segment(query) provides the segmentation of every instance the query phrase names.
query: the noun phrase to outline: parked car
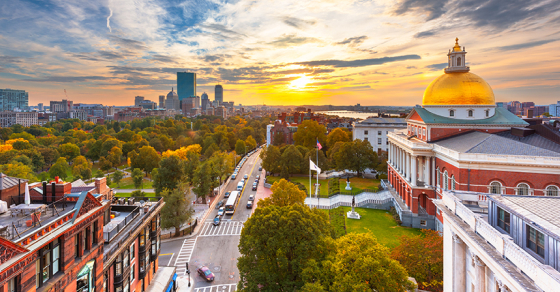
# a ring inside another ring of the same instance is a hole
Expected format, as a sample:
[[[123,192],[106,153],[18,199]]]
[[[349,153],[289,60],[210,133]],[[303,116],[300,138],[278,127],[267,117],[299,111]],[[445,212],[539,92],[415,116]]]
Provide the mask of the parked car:
[[[221,216],[218,215],[217,214],[213,220],[213,225],[216,226],[220,225],[221,221]]]
[[[218,211],[218,216],[223,216],[225,213],[225,207],[220,207],[220,209]]]
[[[253,201],[248,201],[247,206],[246,205],[247,209],[252,209],[253,203]]]
[[[224,206],[226,201],[225,199],[220,201],[219,201],[216,206],[216,209],[220,209],[219,208]]]
[[[257,170],[262,171],[262,167],[258,167],[260,168]]]
[[[246,179],[248,178],[248,174],[245,174],[243,178]]]
[[[256,178],[258,180],[260,180],[260,175],[257,175]]]
[[[210,282],[214,280],[214,275],[210,270],[210,269],[205,266],[202,266],[198,268],[197,271],[199,275],[206,279],[206,281]]]
[[[235,173],[233,174],[232,174],[231,178],[234,179],[236,179],[237,174]]]
[[[227,191],[229,192],[227,192],[224,194],[224,198],[229,198],[229,197],[231,193],[232,192]]]
[[[256,183],[253,183],[252,187],[252,191],[256,191],[258,186],[258,183],[254,182]]]
[[[253,200],[254,202],[254,195],[250,195],[248,200],[252,202]]]

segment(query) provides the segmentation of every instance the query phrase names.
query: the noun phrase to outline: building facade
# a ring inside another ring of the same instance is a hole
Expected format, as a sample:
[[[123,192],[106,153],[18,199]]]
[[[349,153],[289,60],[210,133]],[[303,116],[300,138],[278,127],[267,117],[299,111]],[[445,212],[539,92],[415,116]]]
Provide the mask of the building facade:
[[[422,106],[414,107],[406,118],[407,126],[405,130],[389,132],[388,179],[403,212],[410,212],[415,216],[410,226],[442,230],[443,220],[432,200],[442,198],[442,192],[446,190],[460,190],[504,194],[535,195],[544,196],[557,193],[560,187],[560,144],[542,135],[542,131],[531,126],[525,121],[503,108],[496,107],[492,89],[482,78],[469,72],[470,68],[465,65],[465,50],[456,43],[448,55],[448,67],[443,75],[434,80],[425,91]]]
[[[0,113],[0,127],[9,127],[16,124],[19,124],[25,127],[29,127],[29,126],[38,124],[38,112],[21,112],[5,111]]]
[[[223,89],[222,85],[219,85],[219,84],[215,86],[215,100],[216,104],[215,107],[220,106],[222,105],[223,101]]]
[[[159,103],[158,105],[159,109],[165,109],[165,95],[159,95]]]
[[[71,101],[63,99],[62,101],[50,101],[50,111],[54,113],[59,112],[68,112],[73,109],[73,101]]]
[[[28,108],[28,103],[29,97],[27,92],[23,90],[7,89],[0,89],[0,111],[12,111],[17,108],[21,110]]]
[[[180,110],[180,101],[178,95],[172,88],[172,92],[171,90],[167,95],[166,104],[166,109],[169,110]]]
[[[179,100],[181,101],[186,98],[196,97],[196,73],[184,72],[177,72],[177,87],[178,91],[177,92]]]
[[[358,139],[367,141],[371,144],[372,148],[378,152],[383,151],[387,151],[389,143],[387,136],[389,132],[405,129],[407,124],[404,118],[369,118],[353,124],[352,136],[354,140]]]

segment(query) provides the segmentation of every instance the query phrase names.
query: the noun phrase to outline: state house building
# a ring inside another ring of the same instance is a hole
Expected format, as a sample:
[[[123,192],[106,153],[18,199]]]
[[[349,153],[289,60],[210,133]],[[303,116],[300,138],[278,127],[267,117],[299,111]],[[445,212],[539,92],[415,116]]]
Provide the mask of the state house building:
[[[457,38],[455,45],[448,53],[448,65],[443,74],[431,82],[423,94],[422,106],[415,106],[406,119],[407,129],[388,132],[389,149],[388,178],[391,189],[399,204],[395,204],[401,212],[408,212],[413,218],[409,226],[442,230],[442,214],[431,200],[441,199],[444,190],[468,191],[506,195],[558,196],[560,187],[560,137],[557,131],[548,130],[541,125],[531,124],[501,107],[496,107],[493,90],[485,80],[471,72],[466,62],[466,51],[464,47],[459,46]]]

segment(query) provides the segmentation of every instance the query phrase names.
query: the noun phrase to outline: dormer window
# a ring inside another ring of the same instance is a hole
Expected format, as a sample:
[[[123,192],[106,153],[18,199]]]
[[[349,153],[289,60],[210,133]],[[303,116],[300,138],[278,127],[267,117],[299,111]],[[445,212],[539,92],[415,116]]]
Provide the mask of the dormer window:
[[[451,116],[449,117],[454,117],[454,110],[450,110],[449,115]]]
[[[473,117],[473,110],[468,110],[468,117]]]
[[[486,117],[489,117],[489,110],[485,110]]]

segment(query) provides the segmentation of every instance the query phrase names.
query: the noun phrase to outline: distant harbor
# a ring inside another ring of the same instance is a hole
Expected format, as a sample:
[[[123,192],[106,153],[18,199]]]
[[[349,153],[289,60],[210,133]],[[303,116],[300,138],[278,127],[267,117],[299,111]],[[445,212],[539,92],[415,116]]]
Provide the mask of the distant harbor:
[[[378,115],[377,113],[373,112],[364,112],[352,111],[342,110],[338,110],[336,111],[317,111],[317,113],[341,117],[346,118],[362,119],[366,119],[369,117],[377,117]]]

